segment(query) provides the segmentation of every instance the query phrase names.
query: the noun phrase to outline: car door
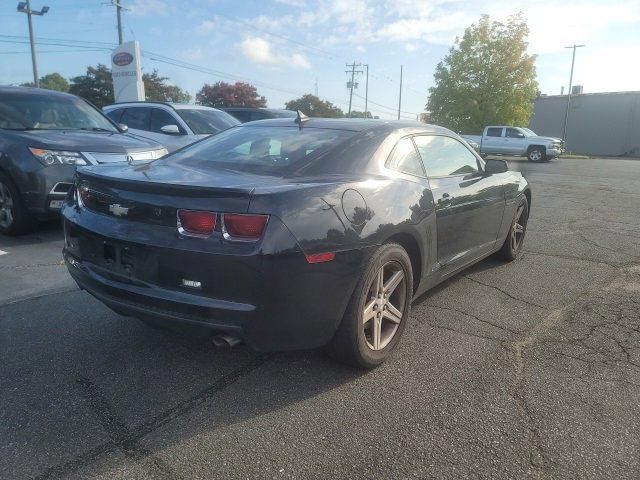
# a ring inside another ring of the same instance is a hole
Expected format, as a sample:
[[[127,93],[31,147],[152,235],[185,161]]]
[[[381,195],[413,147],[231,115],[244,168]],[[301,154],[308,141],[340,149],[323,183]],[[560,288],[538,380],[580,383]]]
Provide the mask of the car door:
[[[149,129],[145,136],[151,138],[166,147],[169,152],[176,150],[196,141],[198,138],[193,135],[188,135],[181,123],[173,114],[166,110],[158,108],[153,108],[151,114]],[[178,133],[175,134],[163,132],[162,127],[174,125],[178,128]]]
[[[130,133],[150,138],[148,134],[149,128],[151,109],[151,107],[137,106],[135,107],[127,107],[121,117],[120,122],[128,127]]]
[[[424,164],[435,203],[437,232],[437,252],[438,263],[446,270],[455,270],[492,251],[495,247],[505,207],[505,199],[503,181],[499,175],[488,175],[484,173],[482,161],[473,153],[471,149],[456,138],[442,135],[417,135],[414,140]]]
[[[505,127],[504,145],[505,145],[504,154],[518,155],[522,154],[526,151],[525,144],[526,140],[523,132],[516,128]]]
[[[504,129],[501,127],[487,127],[487,128],[482,139],[481,150],[484,153],[493,153],[502,154],[504,150],[503,137],[503,133]]]

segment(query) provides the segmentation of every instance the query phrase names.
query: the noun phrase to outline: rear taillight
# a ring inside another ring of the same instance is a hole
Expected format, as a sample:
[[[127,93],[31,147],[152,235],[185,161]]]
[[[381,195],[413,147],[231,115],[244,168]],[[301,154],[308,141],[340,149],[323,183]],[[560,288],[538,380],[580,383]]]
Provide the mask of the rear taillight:
[[[185,235],[205,237],[209,236],[213,233],[216,223],[217,213],[201,211],[183,210],[178,210],[177,214],[178,220],[178,230],[181,234]]]
[[[256,241],[261,237],[268,221],[269,215],[243,214],[228,214],[224,213],[222,216],[222,230],[224,238],[228,240],[245,241]]]

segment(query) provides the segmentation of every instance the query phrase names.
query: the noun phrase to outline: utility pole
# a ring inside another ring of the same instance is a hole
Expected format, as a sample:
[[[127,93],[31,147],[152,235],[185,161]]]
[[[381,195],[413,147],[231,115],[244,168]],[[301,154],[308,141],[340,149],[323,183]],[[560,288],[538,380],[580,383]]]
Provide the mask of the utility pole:
[[[353,90],[356,85],[355,82],[355,73],[361,74],[364,72],[361,70],[354,70],[358,67],[362,65],[354,61],[352,64],[345,64],[352,69],[344,72],[351,75],[351,81],[347,82],[347,86],[350,90],[350,97],[349,102],[348,117],[352,116],[351,115],[352,101],[353,94]]]
[[[318,97],[318,79],[316,76],[315,83],[315,96]]]
[[[369,69],[369,65],[367,64],[365,65],[364,65],[366,69],[366,77],[365,96],[365,108],[364,110],[365,118],[369,118],[367,117],[368,107],[368,85]]]
[[[124,10],[129,10],[122,6],[120,2],[123,0],[111,0],[111,4],[116,7],[117,17],[117,21],[118,35],[119,45],[123,45],[123,40],[122,23],[121,12],[124,8]]]
[[[400,120],[401,113],[402,93],[403,72],[403,67],[401,64],[400,73],[400,78],[399,97],[398,116],[398,120]]]
[[[577,45],[573,44],[575,45],[564,47],[568,49],[573,49],[572,60],[569,85],[568,90],[568,96],[563,127],[563,131],[562,138],[566,145],[566,135],[571,98],[572,80],[574,68],[576,51],[577,48],[583,47],[586,45]]]
[[[39,88],[39,76],[37,66],[33,28],[32,21],[32,15],[42,16],[49,11],[49,7],[45,6],[39,11],[32,10],[30,4],[30,0],[26,0],[26,2],[18,2],[17,11],[22,13],[26,13],[28,18],[28,24],[30,40],[32,63],[35,88]]]

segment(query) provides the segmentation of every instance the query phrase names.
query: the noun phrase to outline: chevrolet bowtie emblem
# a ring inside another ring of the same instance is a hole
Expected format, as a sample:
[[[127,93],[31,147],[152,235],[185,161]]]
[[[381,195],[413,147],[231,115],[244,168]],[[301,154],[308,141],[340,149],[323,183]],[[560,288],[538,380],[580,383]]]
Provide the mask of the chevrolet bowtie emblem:
[[[110,205],[109,206],[109,212],[116,216],[123,216],[128,214],[129,208],[125,207],[120,206],[122,205],[116,204],[112,204]]]

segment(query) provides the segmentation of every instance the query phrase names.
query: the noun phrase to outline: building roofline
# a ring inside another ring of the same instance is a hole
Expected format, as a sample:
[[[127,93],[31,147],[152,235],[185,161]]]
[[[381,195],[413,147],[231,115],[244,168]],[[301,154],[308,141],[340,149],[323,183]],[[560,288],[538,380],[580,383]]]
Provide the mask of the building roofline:
[[[634,91],[628,91],[606,92],[595,92],[589,93],[571,94],[571,97],[593,96],[614,95],[640,94],[640,90],[636,90]],[[561,95],[542,95],[536,98],[535,100],[551,98],[567,98],[569,94],[563,94]]]

